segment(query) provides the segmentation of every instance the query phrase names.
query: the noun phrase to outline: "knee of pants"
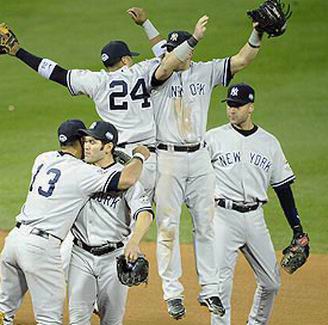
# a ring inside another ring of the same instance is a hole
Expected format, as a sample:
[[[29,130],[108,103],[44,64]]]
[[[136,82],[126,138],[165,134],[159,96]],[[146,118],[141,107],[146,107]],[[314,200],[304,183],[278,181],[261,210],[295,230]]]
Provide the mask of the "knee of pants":
[[[277,278],[276,280],[265,283],[258,284],[264,291],[270,293],[268,292],[277,293],[279,291],[281,283],[280,280],[280,278]]]
[[[172,242],[176,240],[177,237],[178,239],[179,233],[178,225],[174,223],[169,223],[163,222],[160,226],[159,224],[157,238],[159,242]]]

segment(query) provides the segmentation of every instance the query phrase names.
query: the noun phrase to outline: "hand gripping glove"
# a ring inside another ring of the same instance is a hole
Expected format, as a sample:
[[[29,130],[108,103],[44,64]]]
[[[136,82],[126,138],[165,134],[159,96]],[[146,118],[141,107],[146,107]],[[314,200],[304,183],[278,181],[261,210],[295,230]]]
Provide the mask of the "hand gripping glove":
[[[122,284],[130,287],[139,285],[142,283],[147,283],[148,279],[149,269],[149,263],[147,259],[143,256],[139,256],[134,262],[127,262],[124,255],[120,255],[117,259],[117,273],[119,280]]]
[[[19,43],[15,35],[5,23],[1,23],[0,26],[0,55],[4,54],[8,54],[14,56],[15,56],[20,47]]]
[[[287,25],[287,20],[291,17],[292,13],[289,3],[285,11],[285,4],[280,1],[282,0],[266,0],[259,8],[252,10],[247,11],[247,15],[251,18],[253,22],[258,24],[254,28],[259,32],[266,32],[269,38],[272,37],[276,37],[282,35],[286,31]]]
[[[281,266],[287,273],[292,274],[306,262],[309,255],[310,248],[309,245],[309,235],[305,233],[301,233],[294,236],[292,240],[290,245],[283,250],[283,256],[281,260]]]

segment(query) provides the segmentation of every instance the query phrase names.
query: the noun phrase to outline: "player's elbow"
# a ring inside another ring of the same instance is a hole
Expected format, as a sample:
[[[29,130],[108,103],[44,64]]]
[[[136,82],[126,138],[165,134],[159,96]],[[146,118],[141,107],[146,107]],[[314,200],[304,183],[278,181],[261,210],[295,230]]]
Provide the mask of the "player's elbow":
[[[130,173],[128,175],[124,174],[121,175],[118,186],[119,190],[126,190],[133,186],[138,180],[139,177],[136,177],[139,175]]]

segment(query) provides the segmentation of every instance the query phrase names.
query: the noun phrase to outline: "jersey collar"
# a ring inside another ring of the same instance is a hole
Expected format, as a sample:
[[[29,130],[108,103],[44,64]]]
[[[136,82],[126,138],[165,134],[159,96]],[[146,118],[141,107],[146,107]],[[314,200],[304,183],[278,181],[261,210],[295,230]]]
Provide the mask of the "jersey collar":
[[[242,130],[237,128],[232,124],[230,124],[234,130],[241,134],[242,135],[246,137],[251,135],[255,133],[258,129],[258,126],[257,125],[253,125],[255,126],[250,130]]]

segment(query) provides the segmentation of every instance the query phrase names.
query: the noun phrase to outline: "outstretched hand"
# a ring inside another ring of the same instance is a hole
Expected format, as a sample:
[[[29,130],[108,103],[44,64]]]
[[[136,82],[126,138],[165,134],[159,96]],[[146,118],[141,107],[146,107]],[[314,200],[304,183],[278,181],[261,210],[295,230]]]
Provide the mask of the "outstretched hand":
[[[144,9],[142,8],[136,7],[132,7],[127,10],[128,15],[133,19],[133,21],[138,25],[143,25],[143,24],[147,19],[147,15]]]
[[[196,24],[195,27],[193,35],[195,39],[199,41],[200,40],[204,37],[204,34],[206,30],[206,26],[208,22],[209,18],[207,15],[205,15],[201,17]]]

